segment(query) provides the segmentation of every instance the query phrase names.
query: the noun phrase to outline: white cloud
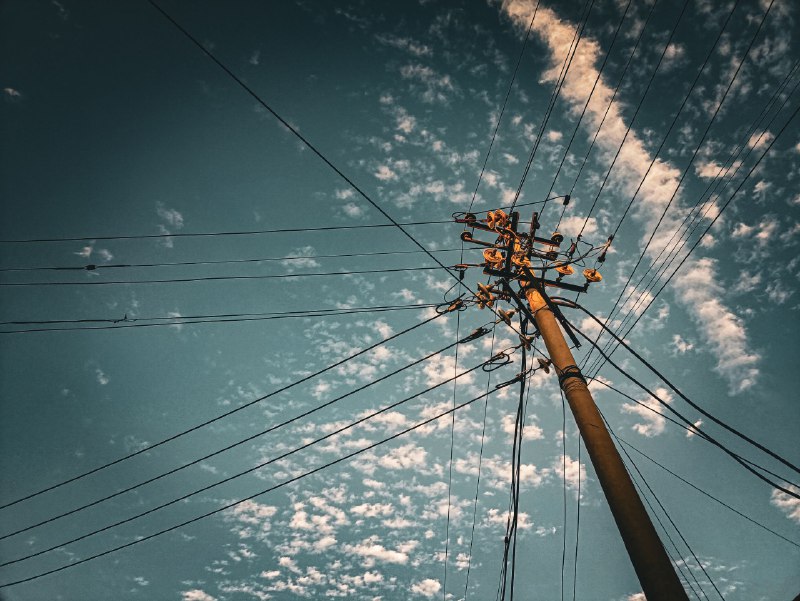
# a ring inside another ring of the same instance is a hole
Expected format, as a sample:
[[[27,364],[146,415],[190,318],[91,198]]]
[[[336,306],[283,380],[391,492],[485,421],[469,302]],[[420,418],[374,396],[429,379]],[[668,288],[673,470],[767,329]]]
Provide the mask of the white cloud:
[[[577,237],[581,230],[585,220],[586,225],[582,234],[586,237],[590,237],[597,233],[598,227],[596,218],[591,217],[586,221],[584,216],[574,215],[563,218],[559,227],[559,231],[566,237]]]
[[[162,203],[158,202],[156,207],[156,211],[159,217],[175,229],[181,229],[184,225],[184,219],[182,214],[175,209],[167,208]]]
[[[421,98],[424,102],[429,103],[437,102],[446,103],[450,94],[455,91],[455,87],[449,75],[443,75],[438,73],[431,68],[427,66],[419,64],[407,64],[400,68],[401,77],[405,79],[421,83],[424,89]]]
[[[441,590],[441,583],[437,580],[427,578],[412,585],[411,590],[413,593],[425,596],[427,598],[433,598]]]
[[[800,525],[800,500],[789,495],[777,489],[773,489],[770,500],[771,504],[779,509],[785,514],[787,518]],[[784,487],[796,493],[800,493],[800,488],[793,485],[788,485]]]
[[[357,544],[353,545],[348,544],[344,545],[343,549],[346,553],[363,557],[362,564],[364,568],[372,568],[378,562],[399,564],[403,565],[407,563],[409,558],[407,553],[397,550],[388,549],[378,542],[378,536],[372,536]]]
[[[216,598],[206,593],[202,590],[198,589],[192,589],[194,590],[182,591],[182,601],[216,601]]]
[[[662,434],[664,432],[666,421],[662,415],[663,411],[662,405],[658,401],[648,395],[645,399],[639,399],[642,404],[628,403],[622,405],[622,408],[625,412],[634,414],[641,418],[642,422],[634,424],[632,429],[643,436],[652,437]],[[667,403],[672,403],[672,398],[668,390],[660,387],[654,390],[655,395]]]
[[[683,339],[679,334],[675,334],[672,338],[673,355],[680,354],[684,354],[690,350],[694,349],[694,344],[690,342]]]
[[[563,480],[566,473],[566,482],[569,489],[576,491],[580,481],[581,489],[586,480],[586,473],[585,464],[567,455],[566,458],[566,472],[564,468],[564,457],[559,457],[554,460],[553,465],[553,470],[556,475]]]
[[[686,438],[692,438],[696,433],[696,428],[698,431],[703,424],[703,419],[699,419],[693,423],[693,428],[687,427],[686,430]]]
[[[250,65],[257,66],[260,64],[260,52],[259,50],[255,50],[250,56],[248,61]]]
[[[378,464],[383,468],[396,470],[417,468],[425,466],[427,452],[423,447],[416,446],[413,442],[393,449],[378,459]]]
[[[20,91],[14,88],[10,87],[3,88],[3,92],[7,100],[16,101],[21,100],[23,95]]]
[[[758,372],[759,355],[748,348],[748,336],[743,324],[722,302],[722,289],[713,283],[718,280],[715,263],[702,259],[689,259],[673,280],[679,299],[690,313],[717,359],[717,371],[728,381],[731,393],[741,392],[754,385]],[[680,170],[661,159],[653,161],[646,142],[632,129],[621,150],[608,187],[610,192],[632,196],[643,179],[633,217],[641,224],[645,239],[655,226],[680,181]],[[562,98],[578,111],[583,107],[598,73],[597,69],[602,53],[600,45],[592,38],[584,38],[578,47],[561,92]],[[574,24],[563,22],[551,9],[540,7],[534,25],[535,33],[542,38],[550,52],[550,69],[541,76],[544,81],[553,82],[558,79],[563,58],[570,46],[574,31]],[[625,135],[627,122],[620,106],[610,106],[598,144],[599,150],[607,154],[616,152]],[[588,105],[585,119],[586,127],[591,131],[596,129],[604,117],[613,89],[602,77]],[[680,222],[680,210],[668,212],[648,252],[654,258]],[[531,19],[535,4],[532,0],[511,0],[502,7],[519,26],[526,27]],[[707,276],[700,283],[696,276],[700,271]]]
[[[311,268],[315,268],[320,267],[320,263],[311,257],[317,253],[313,246],[302,246],[304,247],[295,248],[290,251],[287,256],[292,258],[287,258],[281,261],[281,263],[290,273],[296,269]]]
[[[110,381],[109,377],[104,373],[102,369],[96,367],[95,374],[97,382],[102,386],[107,385]]]
[[[389,166],[385,165],[380,165],[374,175],[378,179],[382,181],[389,181],[397,179],[397,175]]]

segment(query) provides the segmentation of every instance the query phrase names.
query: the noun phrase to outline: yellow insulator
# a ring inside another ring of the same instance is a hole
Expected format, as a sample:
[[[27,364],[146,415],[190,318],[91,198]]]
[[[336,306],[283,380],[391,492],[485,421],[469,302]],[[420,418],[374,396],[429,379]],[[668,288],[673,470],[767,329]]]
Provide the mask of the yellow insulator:
[[[495,264],[502,263],[503,257],[501,253],[498,249],[494,248],[488,248],[483,251],[483,256],[486,261],[491,264]]]
[[[564,237],[561,233],[556,231],[552,234],[551,238],[551,242],[556,245],[560,245],[563,241]]]
[[[570,275],[574,274],[574,270],[572,266],[567,264],[563,265],[559,265],[555,267],[555,270],[559,273],[566,276],[566,275]]]
[[[512,263],[519,267],[530,267],[531,263],[529,259],[522,253],[512,254]]]
[[[498,312],[499,317],[508,325],[511,326],[511,318],[514,316],[515,312],[513,309],[506,311],[502,309],[499,309]]]
[[[583,274],[585,278],[588,283],[594,283],[599,282],[603,279],[601,275],[596,269],[592,269],[586,268],[588,269],[584,269]]]
[[[508,218],[505,212],[500,209],[494,211],[489,211],[487,214],[487,224],[490,229],[495,229],[504,226],[507,222]]]

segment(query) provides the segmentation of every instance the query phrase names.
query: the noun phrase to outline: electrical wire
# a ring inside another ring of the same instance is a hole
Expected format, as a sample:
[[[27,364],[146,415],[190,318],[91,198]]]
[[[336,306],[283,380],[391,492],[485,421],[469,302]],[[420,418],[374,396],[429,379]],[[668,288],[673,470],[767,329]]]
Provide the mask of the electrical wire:
[[[324,259],[333,258],[350,258],[357,257],[402,255],[423,253],[419,250],[404,251],[389,251],[354,253],[303,255],[225,260],[208,260],[173,262],[143,263],[91,264],[80,266],[48,266],[14,267],[0,268],[0,272],[53,271],[94,271],[106,269],[135,268],[146,268],[180,266],[189,266],[235,264],[242,264],[283,261]],[[431,250],[434,253],[458,252],[458,248]]]
[[[265,395],[261,396],[221,414],[203,421],[193,426],[140,449],[59,482],[0,505],[0,510],[13,506],[64,486],[106,469],[161,446],[227,417],[306,382],[378,347],[405,334],[413,331],[441,317],[448,313],[439,313],[426,319],[329,365]]]
[[[486,421],[488,410],[488,396],[485,399],[483,410],[483,416],[478,461],[475,492],[475,496],[473,504],[473,510],[472,523],[468,553],[464,593],[464,601],[467,601],[469,581],[471,572],[471,563],[476,523],[477,519],[477,509],[481,478],[482,460],[484,447],[486,428]],[[490,347],[490,357],[494,355],[494,350],[497,330],[493,329]],[[492,373],[490,370],[487,374],[486,394],[488,395],[491,384]]]
[[[795,498],[800,499],[800,495],[772,480],[752,467],[752,463],[729,449],[706,432],[702,432],[702,436],[729,456],[746,470],[769,485]],[[609,364],[644,391],[671,413],[676,416],[688,427],[694,427],[692,422],[675,409],[668,403],[662,399],[620,366],[596,346],[598,350],[604,357]],[[586,335],[577,327],[572,323],[569,325],[591,344],[593,344],[591,338]]]
[[[9,538],[82,511],[176,473],[271,433],[312,415],[343,400],[352,396],[426,361],[439,354],[463,342],[461,339],[382,376],[319,405],[245,438],[184,464],[143,481],[134,484],[98,499],[39,522],[0,536],[0,541]],[[428,389],[424,392],[429,392],[450,381],[455,382],[458,374],[453,378]],[[465,340],[476,340],[474,334],[470,334]],[[484,334],[489,332],[484,328],[479,328]]]
[[[623,69],[622,73],[617,83],[598,127],[596,130],[571,187],[569,194],[572,195],[589,158],[612,105],[613,104],[638,48],[651,17],[659,1],[660,0],[653,0],[647,15],[637,37],[636,41]]]
[[[729,510],[760,528],[794,546],[800,549],[800,543],[792,540],[784,536],[733,507],[689,481],[651,457],[630,443],[618,436],[614,436],[617,440],[660,468],[690,487]]]
[[[454,409],[445,411],[383,439],[303,473],[249,496],[227,504],[193,518],[143,537],[139,537],[129,542],[52,569],[24,578],[0,584],[0,588],[5,588],[36,580],[49,575],[63,571],[155,538],[232,508],[245,502],[274,491],[366,452],[425,426],[451,413]],[[487,394],[482,394],[459,405],[455,409],[459,410],[487,396]],[[304,447],[300,447],[291,452],[296,452]],[[359,423],[368,419],[363,417]],[[336,434],[327,434],[327,438]],[[310,442],[303,446],[310,446]]]
[[[289,228],[281,228],[258,230],[240,230],[213,232],[180,232],[156,234],[124,234],[112,235],[61,237],[18,239],[0,239],[0,244],[21,244],[71,242],[87,242],[121,240],[169,239],[174,238],[245,236],[284,233],[292,233],[386,228],[441,224],[452,224],[450,220],[429,220],[422,221],[382,224],[368,224]]]
[[[609,320],[613,316],[628,286],[651,244],[663,220],[673,203],[703,144],[740,72],[741,68],[746,60],[757,38],[763,24],[772,6],[771,1],[761,21],[714,111],[689,161],[684,169],[670,198],[663,210],[636,262],[620,292],[609,315]],[[666,133],[663,137],[646,170],[625,209],[612,234],[612,238],[616,236],[657,160],[668,138],[687,104],[689,99],[730,22],[733,15],[739,4],[739,0],[735,0],[724,22],[688,90]],[[585,360],[589,360],[590,353]]]
[[[688,6],[690,0],[685,0],[677,20],[671,31],[657,63],[651,74],[645,89],[627,126],[624,135],[608,169],[605,174],[600,187],[595,197],[578,235],[578,239],[582,236],[591,215],[602,193],[624,145],[635,121],[651,88],[652,84],[665,56],[679,25],[682,20]]]
[[[36,325],[108,323],[113,325],[97,326],[92,325],[8,330],[0,330],[0,335],[42,332],[111,330],[126,328],[166,327],[177,327],[187,325],[210,323],[234,323],[282,319],[323,317],[367,313],[376,313],[409,310],[422,310],[440,306],[438,304],[423,304],[365,307],[346,309],[336,309],[263,313],[162,317],[154,317],[107,319],[57,320],[34,321],[0,322],[0,326],[15,325]],[[142,323],[150,320],[157,320],[157,323]]]
[[[254,275],[224,276],[211,276],[183,278],[132,280],[116,280],[69,282],[60,281],[54,282],[0,282],[0,287],[22,287],[45,286],[49,287],[74,286],[97,286],[108,285],[141,284],[186,283],[205,281],[256,280],[310,277],[337,276],[363,275],[368,274],[411,272],[437,270],[443,269],[449,271],[450,267],[428,266],[416,267],[363,270],[357,270],[333,272],[324,272]]]
[[[661,287],[650,299],[646,307],[642,310],[623,336],[624,338],[635,327],[649,308],[696,248],[714,224],[721,213],[725,209],[749,178],[771,147],[775,141],[774,137],[769,143],[767,148],[758,159],[736,189],[731,195],[720,211],[684,257],[681,262],[664,283]],[[619,328],[623,328],[625,324],[645,297],[646,292],[653,289],[658,284],[658,280],[671,266],[696,230],[703,223],[699,220],[695,226],[682,241],[679,247],[677,247],[670,252],[671,257],[667,263],[666,259],[640,295],[639,298],[628,311]],[[796,90],[800,81],[795,86],[790,95],[786,97],[777,112],[770,121],[770,126],[777,117]],[[778,135],[781,135],[797,114],[796,109],[781,129]],[[597,373],[602,367],[602,362],[598,358],[589,370],[596,368],[593,373]],[[729,180],[730,183],[742,164],[740,164]],[[613,345],[613,341],[609,341],[605,348],[608,349]],[[710,201],[708,207],[704,213],[704,218],[711,206]],[[749,157],[752,147],[745,156]],[[611,350],[611,355],[616,348]],[[652,265],[648,270],[652,269]]]
[[[468,211],[471,212],[489,159],[512,89],[522,60],[539,7],[539,0],[537,0],[533,15],[529,24],[509,85],[497,119],[483,163],[476,186],[471,199]]]
[[[31,559],[110,530],[117,527],[154,513],[160,510],[186,500],[191,497],[256,471],[344,432],[374,417],[421,396],[445,383],[449,383],[449,380],[396,402],[346,425],[336,429],[315,440],[311,441],[275,457],[213,483],[134,515],[112,523],[45,549],[11,560],[0,563],[0,567],[4,567]],[[480,364],[458,376],[459,377],[481,368],[485,364]]]
[[[578,47],[581,40],[595,0],[587,0],[584,5],[585,15],[578,22],[569,48],[563,62],[559,76],[554,84],[550,99],[539,129],[537,136],[530,153],[511,206],[512,212],[520,196],[526,179],[554,108]],[[546,205],[546,200],[541,210],[543,211]]]
[[[615,30],[612,38],[596,76],[591,89],[576,123],[563,155],[549,189],[545,197],[545,205],[553,190],[560,174],[586,112],[612,51],[624,21],[631,6],[632,0],[628,0],[621,18]],[[555,229],[557,231],[563,217],[567,204],[565,203],[560,217]]]

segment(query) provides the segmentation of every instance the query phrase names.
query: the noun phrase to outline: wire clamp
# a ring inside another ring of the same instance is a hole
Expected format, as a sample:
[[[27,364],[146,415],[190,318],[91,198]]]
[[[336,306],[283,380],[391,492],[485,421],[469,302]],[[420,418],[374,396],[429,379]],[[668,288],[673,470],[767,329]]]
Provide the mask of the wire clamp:
[[[495,389],[498,390],[507,387],[523,380],[526,374],[521,372],[519,373],[513,378],[509,380],[495,385]]]
[[[496,371],[495,370],[510,363],[511,363],[511,356],[505,351],[503,351],[493,356],[482,365],[482,370],[486,372]]]
[[[583,382],[586,386],[587,383],[585,378],[578,367],[579,366],[573,365],[569,365],[562,369],[559,374],[558,377],[560,387],[563,389],[566,381],[571,378],[576,378]]]
[[[459,341],[460,343],[464,343],[473,341],[480,338],[490,332],[488,328],[481,326],[475,330],[470,334]]]

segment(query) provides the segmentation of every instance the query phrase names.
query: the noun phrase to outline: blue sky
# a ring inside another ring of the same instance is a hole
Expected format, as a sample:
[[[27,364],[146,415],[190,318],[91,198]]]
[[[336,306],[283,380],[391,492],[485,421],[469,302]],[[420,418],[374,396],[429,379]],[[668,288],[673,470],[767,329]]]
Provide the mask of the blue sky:
[[[148,446],[287,385],[433,316],[454,281],[395,227],[185,238],[179,234],[386,224],[388,221],[147,2],[7,2],[0,9],[0,494],[2,505]],[[540,222],[571,240],[584,225],[583,240],[601,246],[632,203],[583,305],[622,332],[624,316],[642,317],[625,339],[699,405],[796,464],[800,137],[796,120],[781,130],[797,104],[797,8],[786,2],[542,2],[534,21],[473,208],[479,212],[510,204],[541,128],[538,146],[519,203],[572,192],[572,201],[548,203]],[[181,601],[305,598],[480,599],[495,597],[509,500],[511,446],[518,387],[511,387],[347,461],[185,527],[31,582],[0,589],[0,599],[175,599]],[[162,6],[398,222],[447,221],[453,212],[468,210],[535,5],[531,2],[166,2]],[[436,319],[281,394],[79,481],[0,510],[1,537],[187,463],[362,386],[449,345],[450,349],[277,431],[89,509],[0,540],[3,563],[56,546],[55,550],[0,568],[0,585],[61,567],[233,503],[448,410],[485,392],[488,374],[479,369],[310,448],[148,515],[67,546],[61,544],[269,460],[455,375],[454,342],[493,318],[477,308]],[[711,444],[665,419],[657,402],[606,363],[596,376],[642,405],[600,384],[590,385],[616,435],[752,520],[753,524],[629,449],[632,459],[701,563],[705,574],[657,504],[655,512],[675,546],[664,544],[701,598],[792,599],[800,591],[800,502],[752,476]],[[522,468],[516,596],[635,601],[643,597],[554,376],[537,371],[530,380]],[[777,482],[795,493],[798,474],[711,424],[621,348],[613,357],[638,380],[732,450],[776,473]],[[445,266],[459,262],[461,228],[453,222],[406,227]],[[478,366],[517,335],[502,324],[488,336],[458,345],[458,370]],[[338,313],[283,319],[183,324],[187,316],[328,310]],[[696,247],[656,298],[629,287],[678,248],[668,275]],[[48,320],[129,320],[56,326],[128,326],[170,317],[159,326],[11,333],[55,325],[10,325]],[[543,129],[546,109],[578,23],[592,6],[558,98]],[[99,282],[370,271],[364,274],[93,285]],[[116,265],[272,259],[247,263],[126,267]],[[584,313],[564,310],[581,331],[600,331]],[[490,387],[519,371],[519,353],[513,364],[491,373]],[[391,312],[341,313],[353,307],[404,306]],[[100,269],[13,271],[14,268],[96,266]],[[469,286],[482,279],[478,269],[466,272]],[[82,238],[58,242],[15,242],[43,238]],[[623,313],[609,314],[621,292]]]

